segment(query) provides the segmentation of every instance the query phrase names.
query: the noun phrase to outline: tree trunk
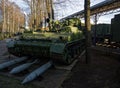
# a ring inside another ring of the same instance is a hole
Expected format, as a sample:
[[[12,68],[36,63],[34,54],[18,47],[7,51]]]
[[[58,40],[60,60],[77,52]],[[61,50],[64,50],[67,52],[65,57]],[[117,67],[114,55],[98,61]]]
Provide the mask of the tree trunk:
[[[91,37],[91,30],[90,17],[90,0],[85,0],[85,6],[84,4],[85,14],[85,23],[86,37],[86,63],[89,63],[90,61],[90,56],[89,47],[91,47],[91,42],[92,44]]]
[[[2,32],[4,33],[6,29],[6,22],[5,15],[6,17],[5,8],[5,0],[3,0],[3,23]],[[4,38],[4,34],[2,34],[2,38]]]

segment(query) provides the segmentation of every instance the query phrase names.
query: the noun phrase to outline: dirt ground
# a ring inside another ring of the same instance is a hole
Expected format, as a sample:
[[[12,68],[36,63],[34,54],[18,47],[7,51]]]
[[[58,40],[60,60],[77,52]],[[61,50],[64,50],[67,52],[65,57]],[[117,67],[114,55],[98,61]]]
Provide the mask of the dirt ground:
[[[12,78],[6,76],[0,75],[0,88],[41,88],[32,84],[24,85],[19,84],[21,83],[19,80]],[[9,58],[9,56],[6,46],[6,42],[7,41],[4,40],[0,41],[0,63],[10,60],[11,58]],[[12,59],[16,57],[12,56],[11,55],[12,58]]]
[[[46,71],[46,72],[36,79],[29,83],[25,85],[22,85],[21,83],[27,75],[31,72],[29,67],[29,70],[30,72],[24,74],[18,75],[20,74],[16,75],[10,75],[9,72],[10,70],[3,72],[5,71],[0,71],[0,88],[59,88],[59,87],[62,83],[70,71],[68,69],[68,71],[64,69],[57,69],[53,67],[50,68],[50,69]],[[19,58],[12,55],[10,55],[11,59],[10,57],[9,59],[9,54],[7,50],[5,41],[0,41],[0,63],[2,63],[8,61],[12,59]]]
[[[21,85],[19,80],[12,78],[7,77],[5,76],[1,76],[0,74],[0,88],[43,88],[32,84],[22,85]]]
[[[48,75],[51,79],[52,80],[56,79],[60,77],[61,79],[66,78],[67,78],[62,84],[60,88],[120,88],[120,62],[119,57],[109,56],[111,54],[106,54],[102,52],[102,53],[98,51],[92,50],[90,52],[91,60],[90,58],[90,63],[88,64],[85,63],[85,55],[84,55],[80,58],[79,58],[77,63],[73,68],[67,77],[65,76],[61,76],[55,73],[58,71],[52,72],[54,71],[50,70],[51,74],[56,74],[56,76],[52,76],[55,78],[52,78],[50,74],[46,73],[47,76],[44,77],[47,77]],[[0,75],[0,88],[41,88],[40,86],[32,84],[23,85],[19,84],[21,83],[19,80]],[[8,55],[5,43],[5,41],[0,41],[0,60],[3,60],[4,63],[4,59],[3,57],[7,56],[8,59],[7,53]],[[45,82],[46,84],[51,83],[56,83],[54,82],[46,82],[46,79]],[[60,72],[58,72],[62,74],[61,71],[59,70]],[[47,88],[51,88],[53,87],[49,87]],[[44,88],[43,86],[42,88]],[[38,83],[39,85],[39,82]]]
[[[102,54],[98,51],[91,50],[91,55],[90,53],[91,59],[89,64],[86,64],[85,61],[85,55],[81,58],[80,58],[75,66],[65,81],[63,82],[62,87],[63,88],[120,88],[120,61],[119,63],[118,58],[113,57],[102,53]]]

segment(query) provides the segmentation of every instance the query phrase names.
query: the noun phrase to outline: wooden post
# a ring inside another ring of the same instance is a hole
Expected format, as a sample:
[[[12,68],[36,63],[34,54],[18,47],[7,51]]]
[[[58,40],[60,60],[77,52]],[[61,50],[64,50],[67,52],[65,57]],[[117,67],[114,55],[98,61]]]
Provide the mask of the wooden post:
[[[85,8],[84,12],[85,10],[85,23],[86,37],[86,63],[89,63],[90,61],[89,47],[91,47],[91,41],[92,43],[91,38],[91,30],[90,17],[90,0],[85,0],[84,10]]]
[[[95,25],[94,30],[94,39],[93,43],[94,41],[94,46],[96,46],[96,41],[97,43],[96,36],[97,38],[96,34],[97,28],[98,17],[99,19],[98,14],[95,14],[94,17],[94,27]]]

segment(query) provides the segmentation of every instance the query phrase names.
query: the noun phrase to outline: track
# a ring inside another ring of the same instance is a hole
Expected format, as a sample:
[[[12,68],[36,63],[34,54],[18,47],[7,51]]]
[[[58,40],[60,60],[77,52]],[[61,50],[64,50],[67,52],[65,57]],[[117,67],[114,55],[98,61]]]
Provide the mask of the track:
[[[83,50],[84,52],[85,46],[85,39],[81,39],[83,40],[77,40],[73,42],[67,43],[64,48],[64,53],[62,54],[52,52],[52,55],[51,56],[53,61],[56,62],[61,62],[65,64],[70,65],[82,52]]]

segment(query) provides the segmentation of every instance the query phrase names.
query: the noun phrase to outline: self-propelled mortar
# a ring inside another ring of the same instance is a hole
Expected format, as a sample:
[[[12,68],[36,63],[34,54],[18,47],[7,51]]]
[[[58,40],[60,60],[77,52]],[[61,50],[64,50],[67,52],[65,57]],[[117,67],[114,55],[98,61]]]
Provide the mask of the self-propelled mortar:
[[[69,26],[62,27],[62,29],[54,31],[40,32],[26,33],[21,36],[21,38],[15,40],[15,39],[8,42],[7,45],[9,53],[10,53],[16,56],[24,56],[40,58],[45,58],[52,59],[54,61],[61,61],[66,64],[68,64],[72,63],[77,56],[84,50],[84,44],[85,40],[82,32],[79,28],[79,27],[76,26],[74,21],[73,20],[69,20]]]

